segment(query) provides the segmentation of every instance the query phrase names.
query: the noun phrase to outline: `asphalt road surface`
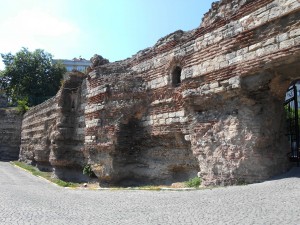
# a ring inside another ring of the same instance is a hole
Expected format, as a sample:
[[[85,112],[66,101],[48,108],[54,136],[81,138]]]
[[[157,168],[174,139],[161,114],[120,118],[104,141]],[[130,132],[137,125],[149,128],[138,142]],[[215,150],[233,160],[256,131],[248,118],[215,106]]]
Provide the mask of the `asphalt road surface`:
[[[0,224],[20,225],[25,224],[43,225],[56,224],[72,225],[93,224],[138,224],[164,225],[169,224],[231,224],[260,224],[264,225],[271,224],[282,224],[296,225],[300,224],[300,168],[295,168],[285,175],[272,180],[257,184],[193,191],[151,191],[129,190],[74,190],[58,187],[46,181],[32,175],[6,162],[0,162]]]

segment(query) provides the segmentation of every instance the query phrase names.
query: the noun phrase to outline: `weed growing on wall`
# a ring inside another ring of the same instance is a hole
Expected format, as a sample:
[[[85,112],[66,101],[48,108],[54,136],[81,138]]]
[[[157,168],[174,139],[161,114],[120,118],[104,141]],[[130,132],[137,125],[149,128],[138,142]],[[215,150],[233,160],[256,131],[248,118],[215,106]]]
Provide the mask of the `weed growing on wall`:
[[[197,188],[199,187],[201,183],[201,179],[198,177],[194,177],[196,178],[192,178],[185,182],[185,185],[188,187],[193,187]]]
[[[84,166],[83,170],[83,174],[89,176],[90,177],[94,177],[95,176],[94,172],[93,172],[90,164],[88,164]]]

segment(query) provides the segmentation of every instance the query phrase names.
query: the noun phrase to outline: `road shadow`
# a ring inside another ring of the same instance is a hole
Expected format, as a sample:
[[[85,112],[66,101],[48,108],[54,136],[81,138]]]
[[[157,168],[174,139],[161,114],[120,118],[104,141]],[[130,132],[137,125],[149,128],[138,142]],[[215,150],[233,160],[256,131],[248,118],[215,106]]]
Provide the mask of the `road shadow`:
[[[269,179],[265,181],[271,181],[283,179],[292,178],[300,178],[300,167],[295,167],[297,166],[293,167],[288,171],[285,173],[278,175],[274,176]]]

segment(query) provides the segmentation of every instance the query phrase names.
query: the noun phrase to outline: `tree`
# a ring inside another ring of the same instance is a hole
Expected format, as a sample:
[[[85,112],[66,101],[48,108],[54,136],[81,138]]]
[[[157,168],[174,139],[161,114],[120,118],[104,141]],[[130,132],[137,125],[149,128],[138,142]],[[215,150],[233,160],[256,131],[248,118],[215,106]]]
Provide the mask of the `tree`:
[[[63,75],[66,71],[65,67],[59,63],[52,64],[52,55],[40,49],[30,52],[27,48],[23,48],[14,55],[10,53],[5,54],[1,54],[2,60],[5,65],[5,69],[0,73],[0,87],[5,90],[7,96],[11,99],[12,103],[16,103],[19,100],[27,99],[30,106],[38,104],[55,95],[59,89],[61,80]]]

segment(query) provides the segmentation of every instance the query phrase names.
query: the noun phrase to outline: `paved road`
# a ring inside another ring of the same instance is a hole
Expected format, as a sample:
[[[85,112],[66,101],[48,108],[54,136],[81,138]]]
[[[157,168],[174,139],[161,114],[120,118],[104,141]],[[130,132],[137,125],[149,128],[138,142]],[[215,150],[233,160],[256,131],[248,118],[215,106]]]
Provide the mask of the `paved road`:
[[[5,162],[0,162],[0,224],[11,224],[15,225],[30,224],[40,225],[59,224],[69,225],[84,224],[149,224],[154,225],[159,224],[163,225],[168,224],[231,224],[264,224],[281,224],[300,224],[300,169],[296,170],[279,179],[251,185],[194,191],[116,191],[70,190],[55,186]]]

